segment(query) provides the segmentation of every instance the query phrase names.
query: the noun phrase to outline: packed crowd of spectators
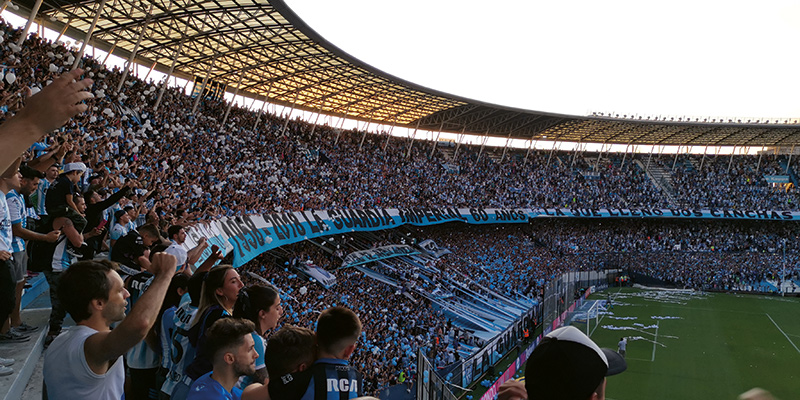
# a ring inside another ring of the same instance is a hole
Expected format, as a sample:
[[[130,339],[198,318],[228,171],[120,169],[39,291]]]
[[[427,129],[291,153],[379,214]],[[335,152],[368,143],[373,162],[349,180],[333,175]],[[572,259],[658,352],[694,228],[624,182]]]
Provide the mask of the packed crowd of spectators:
[[[674,157],[655,157],[656,162],[671,173],[671,184],[674,189],[674,197],[679,207],[688,208],[754,209],[797,210],[800,191],[792,184],[769,185],[764,179],[764,175],[790,175],[785,167],[789,159],[772,154],[761,157],[757,156],[681,156],[676,163]]]
[[[726,157],[706,159],[702,171],[688,171],[682,163],[673,176],[677,204],[672,204],[630,156],[624,165],[616,154],[597,162],[591,154],[533,151],[525,162],[524,152],[511,152],[502,160],[475,146],[462,146],[455,161],[441,151],[430,152],[429,144],[417,140],[406,158],[409,139],[345,131],[292,119],[287,125],[282,117],[233,106],[223,127],[226,102],[205,99],[192,114],[195,100],[178,88],[167,88],[158,110],[153,109],[162,86],[128,76],[119,93],[115,92],[122,74],[116,68],[110,70],[94,59],[85,56],[82,66],[94,83],[91,89],[95,96],[89,111],[73,119],[58,135],[52,135],[33,148],[40,152],[64,142],[70,147],[70,153],[89,166],[83,184],[88,188],[90,176],[108,177],[108,187],[120,187],[127,179],[138,179],[141,190],[157,189],[155,211],[170,218],[187,212],[189,218],[211,218],[223,215],[305,209],[430,206],[541,207],[707,207],[796,209],[796,190],[782,193],[768,189],[761,176],[775,160],[768,161],[757,175],[751,158],[740,157],[728,174]],[[8,115],[18,108],[27,87],[36,92],[73,64],[75,51],[32,35],[19,49],[14,44],[17,32],[4,23],[0,60],[5,66],[0,107]]]
[[[478,339],[471,337],[464,331],[457,330],[441,310],[432,306],[429,298],[417,295],[409,295],[403,285],[391,286],[384,282],[371,278],[354,268],[335,270],[342,265],[342,252],[323,251],[307,242],[302,242],[262,255],[241,268],[243,279],[246,284],[257,284],[266,280],[282,292],[284,313],[283,323],[313,328],[317,316],[321,310],[338,305],[353,309],[365,321],[369,321],[362,334],[362,340],[352,359],[352,364],[359,368],[365,376],[368,393],[374,393],[378,390],[397,383],[401,373],[408,377],[416,373],[417,351],[422,348],[438,367],[442,367],[460,358],[456,337],[462,343],[475,345]],[[308,263],[328,269],[337,276],[337,284],[328,290],[309,280],[292,267],[295,262]],[[379,246],[383,242],[377,241],[372,246]],[[411,274],[404,275],[410,280]]]
[[[505,296],[541,299],[546,282],[568,271],[593,271],[603,268],[618,268],[647,275],[681,287],[708,290],[774,291],[778,289],[766,283],[786,279],[798,281],[800,251],[791,245],[799,238],[800,230],[792,223],[737,222],[713,221],[701,223],[694,221],[561,221],[535,220],[530,223],[486,226],[453,223],[438,226],[406,228],[415,242],[429,239],[452,252],[428,261],[439,272],[431,275],[433,281],[440,285],[450,280],[467,285],[477,293],[491,291]],[[354,354],[355,363],[369,378],[371,389],[378,389],[393,383],[402,371],[413,371],[417,348],[435,356],[436,365],[442,367],[453,361],[449,356],[457,354],[447,318],[423,297],[413,299],[403,295],[403,287],[394,287],[351,268],[337,270],[346,252],[327,250],[303,241],[266,254],[242,267],[245,283],[255,283],[266,279],[284,293],[284,323],[312,327],[318,311],[337,304],[350,307],[371,323],[365,328],[362,347]],[[292,269],[289,259],[310,263],[332,271],[337,277],[337,284],[329,290],[309,281]],[[414,281],[410,273],[395,275],[406,281]],[[385,240],[378,240],[372,246],[391,244]],[[787,242],[784,272],[783,240]],[[337,242],[348,243],[343,236]]]
[[[192,113],[196,101],[177,88],[165,88],[159,109],[154,108],[162,87],[130,76],[120,85],[122,73],[86,56],[82,64],[94,95],[88,111],[70,120],[63,128],[36,143],[23,156],[21,162],[42,168],[38,195],[45,199],[47,187],[71,172],[81,193],[63,198],[70,221],[58,226],[50,219],[43,231],[36,221],[52,208],[31,192],[24,195],[40,215],[28,214],[39,234],[72,229],[77,236],[61,240],[64,260],[90,259],[97,253],[111,251],[111,258],[127,267],[128,278],[149,267],[149,248],[180,246],[186,238],[180,227],[223,216],[290,210],[412,206],[617,208],[638,207],[702,207],[798,209],[795,189],[773,190],[760,175],[781,172],[779,160],[769,156],[758,174],[753,167],[754,158],[735,158],[729,173],[725,157],[705,160],[702,168],[692,169],[684,162],[672,176],[678,204],[671,203],[637,163],[610,156],[601,162],[560,152],[511,153],[504,158],[466,145],[454,160],[446,151],[430,151],[431,143],[320,126],[233,106],[223,124],[228,103],[204,98]],[[781,279],[779,248],[783,239],[796,244],[799,234],[794,224],[678,221],[558,221],[467,228],[457,224],[425,228],[408,228],[416,240],[432,239],[453,253],[430,261],[436,285],[451,279],[479,293],[489,291],[536,299],[547,281],[564,272],[623,267],[686,287],[726,289],[752,287],[766,279]],[[268,281],[282,292],[284,324],[313,327],[320,311],[340,305],[355,311],[366,324],[350,363],[364,373],[370,394],[413,373],[417,351],[424,348],[439,367],[453,362],[459,353],[458,342],[468,342],[424,296],[414,296],[384,282],[371,280],[355,269],[336,270],[337,284],[329,290],[302,278],[291,267],[291,262],[308,262],[332,271],[342,263],[343,251],[327,252],[303,242],[281,248],[282,258],[268,252],[240,269],[246,285]],[[31,35],[21,47],[14,44],[20,32],[0,23],[0,61],[4,65],[0,82],[0,109],[8,119],[24,105],[27,92],[38,93],[73,64],[76,51]],[[786,255],[787,265],[796,265],[800,256],[791,246]],[[197,261],[197,252],[184,253],[177,266]],[[61,321],[51,320],[51,340],[59,334]]]
[[[526,225],[471,226],[467,228],[454,224],[438,227],[416,228],[420,237],[433,239],[436,243],[453,251],[456,257],[443,256],[442,268],[472,278],[476,282],[500,293],[517,293],[533,296],[540,295],[542,286],[552,278],[568,271],[590,271],[605,268],[617,268],[638,272],[658,278],[681,287],[729,290],[735,282],[743,290],[766,290],[757,288],[763,281],[797,280],[800,250],[795,247],[800,231],[795,223],[751,223],[716,221],[703,223],[683,221],[549,221],[535,220]],[[781,276],[785,264],[786,276]]]

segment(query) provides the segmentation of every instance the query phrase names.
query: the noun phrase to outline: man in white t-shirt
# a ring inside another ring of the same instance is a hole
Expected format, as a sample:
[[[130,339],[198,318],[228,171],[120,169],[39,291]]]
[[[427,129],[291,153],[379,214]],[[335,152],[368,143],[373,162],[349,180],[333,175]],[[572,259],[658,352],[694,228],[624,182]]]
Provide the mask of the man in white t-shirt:
[[[618,352],[624,359],[626,355],[627,339],[626,337],[622,337],[618,343]]]
[[[115,211],[114,217],[116,222],[111,229],[109,233],[110,243],[111,249],[115,245],[116,241],[128,234],[129,232],[128,223],[129,225],[130,219],[128,213],[123,210]]]
[[[58,295],[65,309],[78,324],[56,338],[46,352],[43,372],[46,392],[50,400],[67,399],[118,399],[122,397],[125,378],[122,355],[135,345],[143,340],[155,322],[175,268],[175,257],[165,253],[157,253],[153,257],[150,269],[154,276],[149,288],[136,302],[129,315],[125,317],[128,293],[114,263],[104,260],[81,261],[72,265],[60,277]],[[121,321],[114,329],[110,329],[111,323]]]
[[[206,238],[202,237],[199,240],[197,246],[187,251],[184,246],[187,236],[184,226],[178,225],[173,225],[168,228],[167,234],[172,244],[165,250],[169,254],[174,255],[177,259],[177,266],[178,270],[182,270],[186,275],[191,275],[193,271],[195,263],[197,263],[203,252],[209,246],[206,242]]]
[[[168,238],[171,242],[171,245],[164,251],[175,256],[177,260],[177,264],[176,268],[181,269],[187,261],[187,252],[183,245],[187,236],[184,227],[180,225],[171,225],[167,231]]]

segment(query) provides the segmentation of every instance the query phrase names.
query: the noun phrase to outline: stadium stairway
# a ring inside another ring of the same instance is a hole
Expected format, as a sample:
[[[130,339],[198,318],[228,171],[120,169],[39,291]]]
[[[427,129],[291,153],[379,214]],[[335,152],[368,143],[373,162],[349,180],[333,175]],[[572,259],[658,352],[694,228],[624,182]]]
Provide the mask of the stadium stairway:
[[[437,150],[441,153],[444,159],[445,160],[449,162],[453,160],[455,152],[455,147],[437,146]]]
[[[674,189],[671,180],[672,175],[671,172],[656,164],[651,162],[648,169],[646,166],[641,160],[636,159],[634,161],[639,168],[646,173],[646,174],[658,189],[665,194],[671,204],[677,204],[674,193]]]
[[[787,164],[788,160],[786,159],[779,159],[779,164],[784,171],[787,171],[787,173],[792,183],[797,187],[798,185],[798,177],[793,168],[791,167],[790,166],[787,170]]]
[[[684,163],[686,171],[692,172],[693,171],[699,171],[700,163],[697,159],[693,157],[689,157],[685,163]]]

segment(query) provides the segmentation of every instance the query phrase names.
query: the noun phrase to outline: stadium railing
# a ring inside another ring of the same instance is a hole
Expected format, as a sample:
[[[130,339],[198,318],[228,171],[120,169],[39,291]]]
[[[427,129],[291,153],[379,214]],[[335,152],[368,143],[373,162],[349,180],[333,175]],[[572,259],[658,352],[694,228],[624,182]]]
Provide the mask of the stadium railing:
[[[549,282],[545,290],[545,299],[558,299],[550,302],[550,307],[542,302],[520,317],[503,332],[470,357],[454,367],[446,369],[452,372],[445,377],[440,375],[421,349],[418,354],[417,398],[423,400],[444,400],[456,398],[452,389],[461,392],[482,378],[493,376],[498,363],[514,350],[518,350],[518,356],[505,371],[490,384],[487,391],[480,400],[492,400],[500,385],[514,376],[543,336],[562,325],[569,314],[586,301],[590,294],[608,288],[608,272],[582,271],[580,272],[569,272]],[[524,330],[533,326],[531,322],[552,312],[552,318],[545,320],[544,329],[541,335],[529,341],[524,341]],[[579,295],[577,289],[585,289]]]

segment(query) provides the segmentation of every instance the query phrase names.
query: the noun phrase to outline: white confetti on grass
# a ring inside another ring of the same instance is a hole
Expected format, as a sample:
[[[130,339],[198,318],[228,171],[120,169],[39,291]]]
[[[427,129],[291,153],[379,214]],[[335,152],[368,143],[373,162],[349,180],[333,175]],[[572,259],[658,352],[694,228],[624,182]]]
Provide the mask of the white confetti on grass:
[[[651,339],[645,338],[641,336],[636,336],[634,337],[629,337],[628,339],[632,341],[644,341],[656,344],[665,348],[668,347],[664,344]]]

